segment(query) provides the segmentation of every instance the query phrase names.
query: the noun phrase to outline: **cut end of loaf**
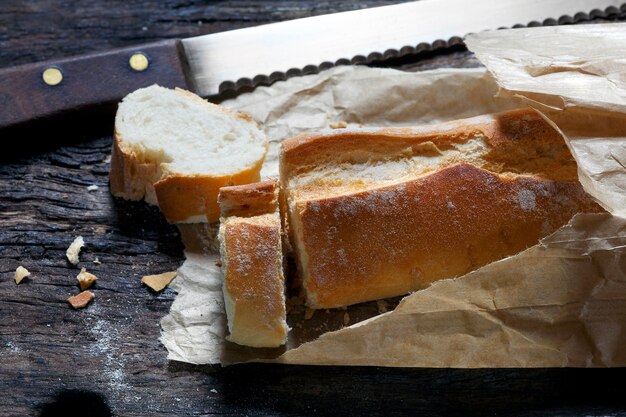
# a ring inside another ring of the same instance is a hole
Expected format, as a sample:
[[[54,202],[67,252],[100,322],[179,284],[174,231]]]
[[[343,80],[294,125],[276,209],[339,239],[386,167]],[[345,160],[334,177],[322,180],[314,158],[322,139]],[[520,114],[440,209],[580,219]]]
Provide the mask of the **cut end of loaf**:
[[[184,222],[197,219],[201,216],[210,222],[218,220],[217,195],[220,187],[258,181],[260,169],[267,150],[267,140],[252,118],[210,103],[187,91],[166,89],[156,85],[138,90],[126,96],[119,106],[115,123],[115,139],[111,164],[111,190],[114,195],[133,200],[145,198],[148,203],[158,204],[169,222]]]
[[[219,235],[222,267],[224,276],[223,289],[229,332],[228,340],[237,344],[255,347],[279,347],[285,343],[289,329],[286,322],[285,289],[282,263],[281,236],[281,222],[278,212],[250,217],[234,217],[222,218]]]
[[[218,199],[220,207],[221,217],[229,217],[233,216],[244,217],[252,217],[257,215],[277,212],[279,193],[277,180],[271,179],[256,183],[238,186],[225,187],[221,187]]]
[[[238,344],[255,347],[277,347],[285,343],[289,329],[286,322],[285,289],[282,242],[282,230],[278,204],[279,191],[276,179],[251,184],[229,187],[223,187],[220,191],[219,200],[221,211],[219,238],[222,268],[224,278],[223,289],[229,332],[228,340]]]

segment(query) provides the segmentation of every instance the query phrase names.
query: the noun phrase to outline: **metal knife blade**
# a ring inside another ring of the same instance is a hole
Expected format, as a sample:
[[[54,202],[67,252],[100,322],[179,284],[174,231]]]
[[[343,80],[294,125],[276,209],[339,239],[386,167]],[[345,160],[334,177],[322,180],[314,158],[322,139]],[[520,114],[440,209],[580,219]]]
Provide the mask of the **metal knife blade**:
[[[4,69],[0,69],[0,128],[21,125],[36,119],[49,119],[53,116],[73,117],[84,110],[103,109],[113,110],[116,103],[133,90],[156,83],[168,87],[184,87],[206,97],[228,89],[246,85],[250,86],[332,66],[338,63],[357,63],[419,51],[425,45],[447,45],[469,33],[518,25],[554,23],[563,16],[570,16],[569,22],[587,17],[619,12],[618,6],[625,0],[471,0],[422,0],[395,5],[300,19],[186,39],[164,41],[128,48]]]
[[[183,44],[197,91],[200,95],[209,96],[220,92],[220,87],[234,87],[239,80],[280,72],[328,63],[334,64],[339,60],[361,56],[365,59],[375,53],[381,55],[391,50],[399,51],[404,47],[414,47],[421,43],[433,44],[437,40],[447,41],[454,37],[462,37],[469,33],[537,22],[553,19],[620,5],[623,0],[472,0],[423,0],[401,4],[313,17],[185,39]]]

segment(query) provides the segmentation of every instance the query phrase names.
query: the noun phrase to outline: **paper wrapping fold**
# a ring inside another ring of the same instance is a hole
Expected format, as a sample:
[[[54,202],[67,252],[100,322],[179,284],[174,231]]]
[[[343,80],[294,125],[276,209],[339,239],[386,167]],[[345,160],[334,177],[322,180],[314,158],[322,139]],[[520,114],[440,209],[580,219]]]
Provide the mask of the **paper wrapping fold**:
[[[499,84],[501,97],[517,97],[539,110],[560,129],[566,138],[579,167],[580,179],[587,192],[593,196],[610,212],[626,218],[626,59],[626,24],[599,24],[580,26],[561,26],[489,32],[468,36],[466,42],[468,46],[487,67]]]
[[[623,366],[626,362],[626,334],[623,330],[626,314],[626,221],[609,215],[578,215],[569,225],[543,241],[542,245],[533,247],[518,255],[493,263],[460,278],[441,281],[404,299],[394,311],[375,318],[360,326],[356,325],[321,337],[284,354],[279,360],[291,363],[434,367],[496,367]],[[602,237],[598,237],[597,230],[602,230]]]
[[[395,310],[379,315],[381,304],[367,303],[343,310],[317,311],[311,320],[305,320],[302,309],[290,313],[289,320],[293,330],[284,349],[253,349],[241,347],[225,341],[226,325],[222,302],[217,253],[211,247],[214,230],[200,226],[202,230],[183,230],[187,257],[173,285],[179,293],[168,316],[162,320],[162,341],[168,349],[170,359],[196,363],[229,363],[257,360],[287,363],[440,367],[626,366],[626,333],[626,220],[608,215],[581,215],[539,245],[513,257],[491,264],[463,277],[440,282],[404,298]],[[513,94],[501,93],[502,98],[492,99],[499,88],[483,69],[465,70],[439,70],[415,74],[381,69],[341,67],[313,76],[297,78],[241,96],[225,105],[250,113],[261,122],[271,141],[270,153],[262,174],[277,175],[277,150],[281,140],[299,133],[327,128],[331,122],[344,121],[351,125],[379,126],[433,123],[505,110],[519,105],[520,88]],[[581,143],[572,146],[581,165],[594,167],[593,175],[581,175],[591,193],[615,213],[619,213],[621,196],[614,193],[623,185],[624,173],[599,156],[606,140],[593,136],[595,128],[576,138]],[[481,56],[500,82],[499,69],[492,69],[486,56]],[[612,149],[614,137],[610,137],[611,152],[616,152],[619,162],[623,151]],[[487,34],[472,45],[492,42]],[[503,44],[485,55],[496,56]],[[547,59],[534,68],[550,65]],[[189,242],[202,236],[204,242]],[[507,65],[501,67],[505,77]]]

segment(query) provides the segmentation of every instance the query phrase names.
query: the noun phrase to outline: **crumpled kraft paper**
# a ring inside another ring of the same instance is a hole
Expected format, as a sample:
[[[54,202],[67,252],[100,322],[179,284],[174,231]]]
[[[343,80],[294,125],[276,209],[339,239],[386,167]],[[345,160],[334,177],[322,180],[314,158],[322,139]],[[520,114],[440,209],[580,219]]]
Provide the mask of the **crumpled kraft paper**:
[[[593,196],[609,211],[619,216],[626,217],[626,76],[626,24],[598,24],[596,25],[560,26],[490,32],[471,35],[465,40],[468,46],[487,67],[501,87],[499,96],[521,98],[529,105],[540,111],[559,128],[566,138],[579,167],[580,180],[587,192]]]
[[[394,311],[374,318],[365,323],[322,335],[316,340],[289,351],[279,358],[280,362],[337,365],[366,365],[432,367],[556,367],[624,366],[626,362],[626,334],[623,330],[626,322],[626,220],[608,215],[579,215],[568,225],[546,239],[542,243],[515,256],[491,264],[459,278],[436,282],[430,287],[404,298]]]
[[[626,304],[626,220],[606,214],[576,216],[570,224],[523,253],[486,266],[463,277],[442,281],[402,299],[367,303],[342,310],[318,311],[307,321],[301,307],[295,306],[287,318],[292,329],[287,347],[279,349],[255,349],[242,347],[225,341],[226,321],[221,298],[221,280],[214,243],[215,226],[187,226],[182,230],[187,258],[172,286],[179,293],[168,315],[162,321],[162,341],[168,350],[170,359],[194,363],[231,363],[249,361],[273,361],[283,363],[443,367],[626,366],[625,338]],[[262,88],[224,104],[253,115],[263,126],[272,144],[263,175],[277,175],[277,149],[281,140],[302,132],[320,130],[337,121],[366,126],[413,125],[438,122],[504,110],[521,105],[514,94],[501,93],[502,98],[492,99],[499,88],[483,69],[463,70],[439,70],[415,74],[389,70],[358,67],[340,67],[315,76],[295,78],[268,88]],[[607,208],[613,203],[601,200],[605,193],[600,193],[599,198]]]

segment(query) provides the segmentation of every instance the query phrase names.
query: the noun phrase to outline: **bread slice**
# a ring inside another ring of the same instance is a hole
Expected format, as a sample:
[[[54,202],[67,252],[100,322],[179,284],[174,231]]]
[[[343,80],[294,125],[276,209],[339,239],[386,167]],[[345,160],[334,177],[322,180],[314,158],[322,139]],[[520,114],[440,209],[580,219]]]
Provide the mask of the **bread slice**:
[[[172,223],[214,221],[220,219],[217,198],[220,187],[255,182],[260,179],[260,171],[268,146],[266,136],[259,130],[255,120],[244,114],[234,113],[223,107],[212,104],[189,92],[180,89],[172,90],[154,85],[131,93],[120,103],[116,117],[110,176],[111,191],[115,196],[133,200],[145,199],[150,204],[158,205],[165,216]]]
[[[388,128],[334,131],[316,135],[305,135],[283,142],[281,158],[281,184],[285,193],[291,239],[306,294],[307,305],[313,308],[330,308],[399,295],[425,287],[436,280],[462,275],[481,266],[514,254],[532,245],[564,224],[577,212],[597,212],[602,210],[583,190],[577,179],[577,167],[562,137],[532,110],[526,109],[418,128]]]
[[[219,197],[222,214],[219,235],[222,269],[224,277],[223,289],[229,332],[227,339],[237,344],[255,347],[277,347],[285,343],[289,328],[286,323],[285,284],[283,265],[281,223],[278,207],[278,189],[276,181],[266,181],[256,184],[222,188]]]

